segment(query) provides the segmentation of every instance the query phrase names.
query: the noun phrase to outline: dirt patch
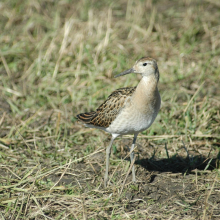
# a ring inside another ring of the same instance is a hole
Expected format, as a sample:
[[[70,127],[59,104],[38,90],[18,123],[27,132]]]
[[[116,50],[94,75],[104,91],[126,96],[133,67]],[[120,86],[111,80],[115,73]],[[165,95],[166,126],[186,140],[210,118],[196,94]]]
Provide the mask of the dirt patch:
[[[113,155],[112,162],[110,168],[110,175],[111,181],[106,190],[103,186],[103,179],[105,167],[104,152],[95,154],[81,162],[72,166],[68,171],[69,174],[64,175],[58,184],[59,186],[67,185],[79,190],[86,199],[89,194],[95,193],[95,198],[102,198],[104,193],[105,196],[110,195],[109,203],[114,202],[116,198],[118,205],[124,208],[125,212],[131,213],[136,212],[155,217],[152,219],[165,219],[160,216],[171,216],[175,219],[202,219],[203,216],[212,216],[212,219],[219,219],[220,215],[220,184],[218,175],[214,171],[219,159],[214,159],[195,156],[190,158],[177,156],[170,159],[142,158],[137,159],[135,166],[136,170],[137,183],[131,183],[131,174],[129,174],[122,192],[123,183],[129,164],[129,160],[124,160],[120,157]],[[97,214],[95,218],[102,218],[112,212],[112,205],[110,209],[106,208],[103,214]],[[48,178],[56,183],[60,178],[62,174],[58,175],[51,174]],[[115,163],[114,160],[121,160],[122,167]],[[127,153],[125,151],[123,156]]]

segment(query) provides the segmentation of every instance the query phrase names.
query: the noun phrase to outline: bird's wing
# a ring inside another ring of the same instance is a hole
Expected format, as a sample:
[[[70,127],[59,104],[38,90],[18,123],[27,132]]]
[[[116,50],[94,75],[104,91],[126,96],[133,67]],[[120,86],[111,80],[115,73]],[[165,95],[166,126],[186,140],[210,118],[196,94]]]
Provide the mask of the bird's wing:
[[[105,102],[98,107],[96,111],[94,111],[87,113],[82,113],[78,115],[77,114],[78,120],[79,119],[87,124],[90,124],[101,127],[108,127],[112,123],[119,113],[124,107],[125,103],[128,98],[132,96],[135,91],[136,87],[130,87],[126,88],[121,88],[116,90],[107,98]]]

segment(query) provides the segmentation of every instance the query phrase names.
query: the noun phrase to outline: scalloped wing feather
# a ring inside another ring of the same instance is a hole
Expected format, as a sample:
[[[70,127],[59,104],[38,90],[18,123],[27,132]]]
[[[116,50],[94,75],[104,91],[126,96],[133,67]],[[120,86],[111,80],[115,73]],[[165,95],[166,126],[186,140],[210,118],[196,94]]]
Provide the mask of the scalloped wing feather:
[[[116,90],[107,98],[105,102],[98,107],[96,111],[94,111],[87,113],[82,113],[78,115],[77,114],[77,118],[87,124],[90,124],[101,127],[109,127],[110,125],[115,119],[120,112],[124,107],[127,99],[132,96],[135,91],[136,87],[129,87],[127,88],[121,88]]]

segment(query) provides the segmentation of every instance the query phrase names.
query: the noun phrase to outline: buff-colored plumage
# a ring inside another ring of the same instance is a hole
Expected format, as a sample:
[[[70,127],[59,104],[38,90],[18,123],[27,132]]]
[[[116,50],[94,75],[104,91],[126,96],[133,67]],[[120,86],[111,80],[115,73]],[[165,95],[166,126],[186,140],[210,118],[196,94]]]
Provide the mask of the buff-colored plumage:
[[[78,119],[85,123],[86,127],[96,128],[101,129],[107,132],[112,134],[112,138],[110,144],[106,150],[106,171],[104,180],[104,184],[106,187],[108,180],[109,158],[112,144],[115,138],[120,135],[129,134],[134,134],[133,142],[130,153],[131,163],[134,159],[134,155],[133,151],[138,133],[147,129],[154,121],[159,111],[161,102],[160,95],[157,86],[159,79],[159,72],[156,61],[154,59],[147,57],[139,59],[132,68],[121,73],[116,76],[116,77],[131,73],[139,73],[143,76],[141,80],[137,87],[125,88],[121,88],[116,90],[108,97],[104,103],[99,106],[96,110],[88,113],[82,113],[77,115]],[[135,181],[135,171],[133,165],[132,169],[132,173],[133,181]]]
[[[129,88],[121,88],[116,90],[107,98],[105,102],[98,107],[95,111],[87,113],[82,113],[76,116],[82,121],[96,126],[107,128],[115,119],[120,112],[124,107],[124,104],[127,98],[133,95],[134,91],[135,91],[136,87],[131,87]]]

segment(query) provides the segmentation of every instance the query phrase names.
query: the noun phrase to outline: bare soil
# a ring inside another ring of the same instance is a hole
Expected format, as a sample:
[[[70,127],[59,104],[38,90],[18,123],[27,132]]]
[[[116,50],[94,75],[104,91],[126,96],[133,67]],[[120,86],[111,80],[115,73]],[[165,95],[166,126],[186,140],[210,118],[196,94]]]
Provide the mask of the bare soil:
[[[145,146],[138,144],[138,150],[136,150],[136,160],[135,165],[137,182],[132,184],[130,173],[123,188],[123,183],[127,172],[113,163],[110,165],[110,176],[114,175],[106,190],[103,186],[103,179],[105,167],[105,151],[94,154],[90,157],[76,164],[71,167],[71,175],[65,175],[60,181],[58,185],[62,186],[67,185],[75,186],[81,189],[82,194],[91,193],[91,189],[95,189],[100,192],[100,198],[105,194],[118,196],[117,205],[124,207],[124,211],[130,213],[134,212],[138,213],[146,213],[146,219],[166,219],[166,216],[170,216],[174,219],[203,219],[205,215],[211,216],[211,219],[220,219],[220,184],[218,175],[213,171],[219,165],[219,160],[197,154],[192,155],[188,155],[184,146],[178,148],[179,154],[184,154],[185,150],[185,156],[174,155],[169,158],[157,159],[156,154],[161,151],[166,151],[165,146],[154,146],[142,139],[141,143],[145,142]],[[124,159],[128,153],[128,148],[120,147],[119,151],[113,155],[114,160],[119,160],[128,165],[129,159]],[[53,182],[57,182],[60,178],[60,174],[56,175],[53,174],[48,176],[48,179]],[[128,137],[119,141],[120,145],[132,142]],[[97,214],[96,219],[107,219],[105,214]],[[111,215],[113,208],[105,209],[106,215]],[[147,216],[154,216],[154,218],[147,218]]]

